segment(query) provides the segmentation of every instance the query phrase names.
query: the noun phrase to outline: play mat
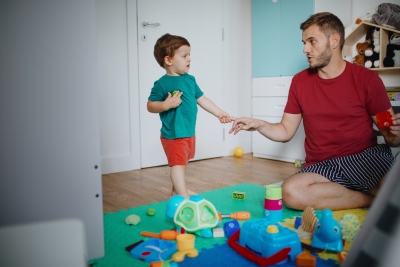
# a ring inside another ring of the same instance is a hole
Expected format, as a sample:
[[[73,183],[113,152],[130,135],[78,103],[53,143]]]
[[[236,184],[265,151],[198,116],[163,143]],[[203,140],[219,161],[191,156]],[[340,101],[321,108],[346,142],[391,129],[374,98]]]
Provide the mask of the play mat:
[[[96,267],[103,267],[150,266],[150,263],[136,259],[125,248],[147,238],[141,235],[142,231],[160,233],[164,230],[170,230],[175,228],[174,221],[166,216],[167,201],[160,202],[110,213],[104,215],[105,257],[90,261],[89,265]],[[240,211],[248,211],[251,215],[251,220],[264,218],[264,212],[265,186],[243,183],[223,188],[204,192],[199,195],[213,204],[218,212],[225,214],[231,214]],[[257,264],[244,258],[233,250],[227,243],[227,237],[206,238],[195,236],[195,247],[199,254],[195,258],[185,257],[183,261],[178,263],[178,267],[193,266],[236,266],[258,266]],[[312,255],[316,257],[316,266],[340,266],[337,253],[326,251],[311,251]],[[282,212],[282,220],[280,224],[294,230],[296,217],[302,217],[303,212],[290,209],[283,205]],[[350,209],[352,210],[334,211],[333,216],[335,220],[339,221],[346,215],[356,216],[361,226],[369,210],[363,209]],[[124,220],[133,213],[141,218],[137,225],[128,225]],[[232,199],[232,192],[246,192],[245,200]],[[290,260],[275,266],[296,266],[295,261]],[[348,251],[351,246],[351,242],[345,241],[344,251]],[[318,219],[322,212],[317,210],[315,213]],[[232,218],[224,218],[221,226]],[[310,244],[310,241],[301,239],[301,243]],[[155,213],[149,217],[148,213],[149,209]],[[244,221],[238,221],[241,226]]]

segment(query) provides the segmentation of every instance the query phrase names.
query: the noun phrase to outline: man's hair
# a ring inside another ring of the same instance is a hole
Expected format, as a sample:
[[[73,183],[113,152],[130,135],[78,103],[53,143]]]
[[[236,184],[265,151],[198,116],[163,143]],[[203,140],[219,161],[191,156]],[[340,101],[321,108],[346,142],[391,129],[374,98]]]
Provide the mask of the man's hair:
[[[172,35],[168,33],[160,37],[157,41],[154,47],[154,56],[159,65],[164,68],[164,59],[167,55],[168,56],[172,58],[174,55],[176,50],[180,48],[181,46],[185,45],[190,47],[190,43],[184,37]]]
[[[321,12],[310,16],[307,20],[300,25],[300,29],[304,31],[308,28],[313,25],[317,25],[320,29],[322,31],[323,31],[326,37],[329,38],[332,34],[337,33],[340,35],[340,48],[342,51],[344,44],[345,41],[344,36],[344,28],[343,24],[339,18],[333,14],[328,12]]]

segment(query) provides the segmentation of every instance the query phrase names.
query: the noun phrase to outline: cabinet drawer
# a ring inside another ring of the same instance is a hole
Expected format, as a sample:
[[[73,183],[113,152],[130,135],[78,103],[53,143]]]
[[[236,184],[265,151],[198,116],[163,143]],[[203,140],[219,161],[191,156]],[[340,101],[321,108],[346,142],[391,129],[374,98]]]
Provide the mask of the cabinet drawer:
[[[255,116],[274,116],[281,117],[283,114],[284,109],[287,101],[287,97],[285,96],[281,96],[283,97],[253,97],[252,104],[252,115]]]
[[[289,91],[290,86],[293,76],[283,76],[279,77],[273,77],[253,78],[252,81],[252,86],[253,96],[287,96]]]

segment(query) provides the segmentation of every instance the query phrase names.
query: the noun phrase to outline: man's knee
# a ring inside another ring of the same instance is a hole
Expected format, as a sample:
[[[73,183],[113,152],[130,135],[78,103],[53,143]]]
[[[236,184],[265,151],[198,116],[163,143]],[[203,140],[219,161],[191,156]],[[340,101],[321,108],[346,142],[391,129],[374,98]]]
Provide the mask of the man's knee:
[[[302,203],[301,198],[299,193],[299,189],[293,181],[292,183],[289,179],[282,184],[282,200],[285,205],[291,208],[296,209],[301,209]]]

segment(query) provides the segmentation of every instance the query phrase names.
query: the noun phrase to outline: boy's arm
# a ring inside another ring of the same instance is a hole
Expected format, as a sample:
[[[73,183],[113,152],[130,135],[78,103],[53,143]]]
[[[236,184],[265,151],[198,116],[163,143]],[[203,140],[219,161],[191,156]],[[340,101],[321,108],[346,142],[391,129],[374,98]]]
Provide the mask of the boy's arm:
[[[229,114],[224,111],[215,105],[210,99],[203,95],[199,98],[197,100],[197,104],[205,110],[210,113],[217,117],[220,121],[222,123],[227,123],[232,121]]]
[[[182,101],[181,98],[182,92],[177,93],[172,96],[170,92],[168,92],[168,96],[166,100],[162,101],[150,101],[150,99],[147,103],[147,108],[149,112],[154,113],[160,113],[168,110],[172,108],[175,108],[180,105]]]

